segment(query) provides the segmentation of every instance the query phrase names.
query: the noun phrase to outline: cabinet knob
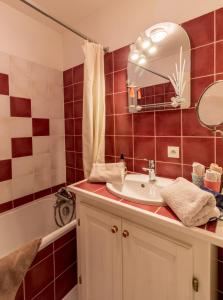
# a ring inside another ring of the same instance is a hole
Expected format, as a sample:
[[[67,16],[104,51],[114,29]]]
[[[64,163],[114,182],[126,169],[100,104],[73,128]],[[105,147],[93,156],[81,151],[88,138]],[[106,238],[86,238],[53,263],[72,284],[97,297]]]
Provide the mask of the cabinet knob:
[[[124,238],[127,238],[129,236],[129,232],[126,230],[124,230],[122,234]]]
[[[115,224],[113,227],[112,225],[111,232],[113,233],[117,233],[118,232],[118,228]]]

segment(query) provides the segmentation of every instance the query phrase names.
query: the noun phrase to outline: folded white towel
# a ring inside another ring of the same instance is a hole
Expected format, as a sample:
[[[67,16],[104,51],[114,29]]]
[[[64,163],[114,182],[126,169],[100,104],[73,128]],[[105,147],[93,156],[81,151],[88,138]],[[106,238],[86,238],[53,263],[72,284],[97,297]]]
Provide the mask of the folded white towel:
[[[90,175],[88,179],[91,182],[108,182],[122,184],[124,180],[125,172],[125,164],[122,162],[118,162],[120,163],[94,163]]]
[[[183,178],[179,177],[169,186],[162,188],[160,192],[164,200],[167,204],[174,212],[183,223],[184,225],[189,226],[199,226],[207,223],[209,220],[211,218],[220,216],[220,212],[216,205],[216,200],[214,196],[210,193],[203,191],[196,186],[194,184]]]

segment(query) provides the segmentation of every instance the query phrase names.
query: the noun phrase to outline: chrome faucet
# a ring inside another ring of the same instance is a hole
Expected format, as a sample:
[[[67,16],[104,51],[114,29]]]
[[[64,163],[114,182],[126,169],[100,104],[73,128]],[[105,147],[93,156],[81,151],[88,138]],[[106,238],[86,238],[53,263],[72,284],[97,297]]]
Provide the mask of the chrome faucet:
[[[141,169],[145,172],[148,172],[149,178],[149,182],[154,182],[156,180],[155,169],[155,161],[153,160],[143,159],[148,163],[148,167],[144,167]]]

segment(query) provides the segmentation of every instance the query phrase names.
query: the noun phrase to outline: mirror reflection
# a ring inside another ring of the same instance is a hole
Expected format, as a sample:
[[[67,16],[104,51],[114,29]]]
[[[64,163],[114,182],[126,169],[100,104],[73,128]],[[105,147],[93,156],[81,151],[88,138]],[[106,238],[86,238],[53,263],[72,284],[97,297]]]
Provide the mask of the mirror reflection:
[[[218,127],[223,124],[223,81],[217,81],[206,89],[201,97],[197,106],[197,113],[200,123],[210,129],[214,130]]]
[[[128,60],[128,81],[129,103],[129,111],[134,112],[147,108],[158,107],[166,107],[168,106],[186,108],[190,107],[190,42],[187,34],[181,26],[170,22],[166,22],[157,24],[145,30],[137,39],[135,43],[131,45],[131,49]]]

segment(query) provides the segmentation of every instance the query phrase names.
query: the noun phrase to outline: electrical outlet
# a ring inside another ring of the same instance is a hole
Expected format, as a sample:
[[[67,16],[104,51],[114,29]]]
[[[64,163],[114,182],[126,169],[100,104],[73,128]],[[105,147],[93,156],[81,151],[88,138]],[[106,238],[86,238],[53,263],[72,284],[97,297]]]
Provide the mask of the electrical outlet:
[[[168,157],[171,158],[179,158],[180,156],[180,148],[178,147],[172,146],[168,146]]]

